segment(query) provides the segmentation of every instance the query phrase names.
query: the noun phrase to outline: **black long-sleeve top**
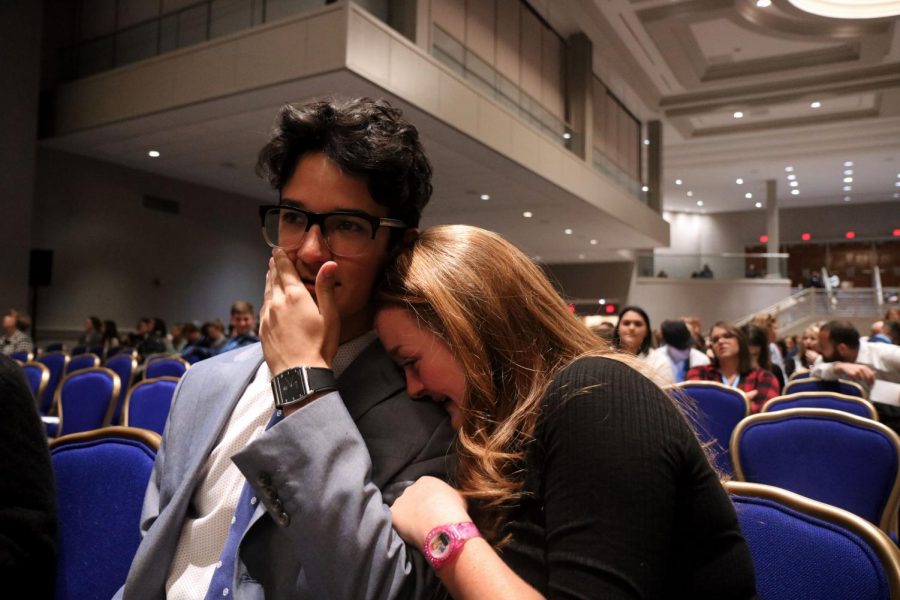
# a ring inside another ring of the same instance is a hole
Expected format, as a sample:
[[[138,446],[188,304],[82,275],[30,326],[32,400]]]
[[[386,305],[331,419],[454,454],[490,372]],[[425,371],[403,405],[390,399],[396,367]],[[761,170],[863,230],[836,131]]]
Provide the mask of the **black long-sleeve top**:
[[[9,597],[52,598],[56,571],[56,540],[57,530],[55,489],[47,441],[35,402],[21,368],[9,358],[0,355],[0,402],[3,412],[0,422],[0,576],[11,588]],[[21,586],[29,591],[18,597],[16,590]]]
[[[738,524],[734,508],[682,414],[658,387],[631,368],[615,360],[593,357],[578,360],[555,377],[544,398],[534,438],[526,454],[525,497],[513,511],[503,533],[513,534],[511,542],[501,550],[501,556],[517,574],[550,598],[743,599],[756,597],[751,556]]]

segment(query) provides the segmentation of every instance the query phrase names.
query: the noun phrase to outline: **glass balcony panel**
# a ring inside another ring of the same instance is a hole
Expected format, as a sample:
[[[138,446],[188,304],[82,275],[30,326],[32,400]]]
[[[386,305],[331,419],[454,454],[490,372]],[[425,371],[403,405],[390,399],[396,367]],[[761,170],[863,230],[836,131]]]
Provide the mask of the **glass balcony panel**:
[[[158,20],[153,20],[129,29],[117,32],[115,38],[115,62],[116,66],[124,65],[155,56],[158,48]]]
[[[253,25],[252,16],[252,0],[213,0],[210,4],[210,38],[213,38],[246,29]]]
[[[266,0],[265,15],[266,22],[270,22],[305,11],[325,5],[324,0]]]

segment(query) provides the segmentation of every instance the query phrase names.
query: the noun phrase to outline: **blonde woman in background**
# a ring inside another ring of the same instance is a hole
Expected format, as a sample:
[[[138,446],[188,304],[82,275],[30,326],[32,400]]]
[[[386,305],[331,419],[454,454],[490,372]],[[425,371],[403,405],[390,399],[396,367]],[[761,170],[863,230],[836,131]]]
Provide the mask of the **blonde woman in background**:
[[[391,507],[394,529],[411,545],[421,548],[454,598],[528,598],[550,596],[605,598],[754,598],[753,565],[731,504],[682,412],[664,392],[635,369],[636,359],[612,351],[571,314],[539,267],[499,235],[471,226],[444,226],[427,230],[387,268],[375,325],[383,344],[405,373],[410,396],[444,405],[458,434],[455,488],[429,476],[417,480]]]

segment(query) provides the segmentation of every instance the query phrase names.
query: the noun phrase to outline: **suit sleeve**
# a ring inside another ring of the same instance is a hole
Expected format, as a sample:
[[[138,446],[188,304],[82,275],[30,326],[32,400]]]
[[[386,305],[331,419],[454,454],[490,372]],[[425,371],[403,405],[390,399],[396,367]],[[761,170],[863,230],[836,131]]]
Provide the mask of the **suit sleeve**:
[[[381,599],[406,598],[427,598],[439,593],[439,582],[420,553],[406,546],[392,527],[388,506],[406,486],[422,475],[446,476],[446,458],[449,438],[445,419],[432,430],[424,446],[405,448],[390,445],[391,438],[365,440],[347,410],[338,393],[334,391],[289,416],[232,458],[257,492],[269,514],[288,536],[298,555],[311,596],[334,599],[352,598]],[[404,395],[398,395],[395,402],[383,403],[378,409],[388,411],[414,404]],[[378,451],[379,440],[390,446],[382,449],[386,457],[373,459],[393,467],[374,466],[369,454]],[[398,422],[395,427],[416,427],[415,423]]]

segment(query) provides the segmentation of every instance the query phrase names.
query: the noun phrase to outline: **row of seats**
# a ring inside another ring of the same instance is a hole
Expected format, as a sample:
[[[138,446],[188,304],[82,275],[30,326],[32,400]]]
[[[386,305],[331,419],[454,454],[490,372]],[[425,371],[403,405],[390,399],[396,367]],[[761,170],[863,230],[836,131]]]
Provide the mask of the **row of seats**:
[[[771,600],[862,598],[873,600],[900,599],[900,554],[889,538],[879,529],[852,513],[773,486],[729,481],[724,486],[734,502],[737,515],[753,559],[759,597]],[[57,567],[57,599],[110,598],[123,583],[140,540],[139,527],[143,496],[161,438],[153,432],[127,427],[109,427],[102,429],[63,436],[50,443],[59,500],[59,553]]]
[[[57,391],[64,378],[80,370],[100,367],[100,357],[92,353],[70,356],[63,352],[50,352],[42,355],[35,360],[23,363],[42,416],[55,414],[55,404]],[[121,415],[125,397],[133,382],[140,378],[149,379],[164,377],[180,377],[191,365],[178,355],[160,355],[149,357],[142,370],[138,369],[137,356],[133,353],[121,353],[106,360],[104,367],[110,370],[118,376],[121,384],[110,422],[117,424],[121,422]]]
[[[45,404],[50,395],[46,389],[49,385],[50,373],[46,366],[37,362],[30,362],[22,366],[34,394],[36,401],[47,412],[43,416],[49,437],[89,430],[114,424],[145,428],[162,433],[179,378],[172,376],[160,376],[142,380],[126,389],[121,383],[132,380],[126,373],[121,376],[109,367],[90,367],[74,371],[63,377],[53,396],[52,404]]]
[[[900,505],[900,439],[895,432],[878,422],[874,406],[864,399],[830,392],[803,392],[775,398],[764,405],[762,414],[749,416],[749,403],[741,391],[713,382],[684,382],[677,387],[694,401],[689,412],[700,435],[713,445],[718,468],[739,480],[777,486],[850,511],[895,536]]]

